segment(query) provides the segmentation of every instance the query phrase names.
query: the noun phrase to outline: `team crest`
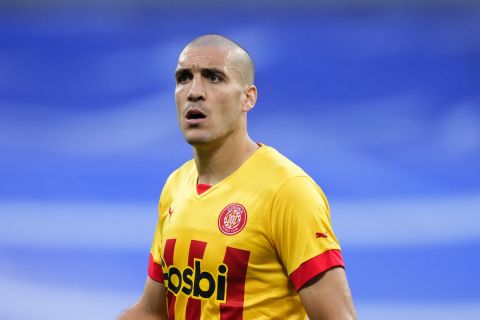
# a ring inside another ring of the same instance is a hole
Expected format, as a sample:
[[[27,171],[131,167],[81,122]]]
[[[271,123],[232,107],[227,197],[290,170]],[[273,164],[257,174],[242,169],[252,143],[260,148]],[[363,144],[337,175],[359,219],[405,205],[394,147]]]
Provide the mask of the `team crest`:
[[[246,210],[242,205],[237,203],[233,203],[226,206],[221,212],[218,219],[218,226],[221,232],[226,235],[234,235],[242,231],[246,224],[247,218],[247,214]]]

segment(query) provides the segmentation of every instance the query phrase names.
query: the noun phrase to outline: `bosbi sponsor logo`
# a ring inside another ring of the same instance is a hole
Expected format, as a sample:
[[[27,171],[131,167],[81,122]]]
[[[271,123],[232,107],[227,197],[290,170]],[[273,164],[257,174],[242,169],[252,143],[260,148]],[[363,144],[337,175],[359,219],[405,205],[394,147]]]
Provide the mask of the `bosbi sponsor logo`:
[[[214,296],[216,300],[224,302],[226,293],[226,276],[228,269],[224,263],[217,266],[218,273],[214,276],[209,272],[201,269],[201,260],[195,259],[194,262],[194,268],[187,267],[182,271],[173,265],[168,267],[168,272],[164,274],[167,288],[175,295],[177,295],[181,292],[188,296],[201,299],[210,299]]]

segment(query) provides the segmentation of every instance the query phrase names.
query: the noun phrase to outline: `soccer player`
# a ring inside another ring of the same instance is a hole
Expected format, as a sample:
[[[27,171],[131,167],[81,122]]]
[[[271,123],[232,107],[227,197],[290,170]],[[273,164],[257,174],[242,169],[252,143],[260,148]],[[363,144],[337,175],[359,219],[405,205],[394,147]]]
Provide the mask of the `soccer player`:
[[[227,38],[217,35],[204,35],[190,42],[180,54],[175,74],[176,84],[175,94],[179,126],[187,142],[193,147],[194,159],[187,162],[170,175],[162,191],[159,203],[159,217],[151,249],[148,275],[143,295],[135,305],[121,315],[119,319],[306,319],[355,319],[355,313],[338,242],[331,228],[329,206],[321,189],[304,171],[271,147],[253,141],[247,133],[247,113],[254,107],[257,97],[252,59],[245,50]]]

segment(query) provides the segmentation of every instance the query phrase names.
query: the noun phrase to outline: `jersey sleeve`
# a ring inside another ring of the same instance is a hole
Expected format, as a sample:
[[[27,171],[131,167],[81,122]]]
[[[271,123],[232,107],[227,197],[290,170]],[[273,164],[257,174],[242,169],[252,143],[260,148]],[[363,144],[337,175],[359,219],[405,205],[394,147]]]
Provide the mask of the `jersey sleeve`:
[[[290,179],[281,186],[275,197],[270,218],[272,231],[271,236],[281,259],[296,290],[300,290],[304,284],[316,276],[334,267],[344,266],[339,244],[332,230],[328,203],[324,194],[315,182],[306,176],[299,176]]]
[[[159,219],[158,219],[153,239],[152,244],[150,251],[148,267],[148,276],[152,279],[158,282],[163,282],[164,280],[162,267],[161,262],[162,261],[161,256],[161,221],[160,216],[161,200],[158,206],[159,216],[158,214]]]

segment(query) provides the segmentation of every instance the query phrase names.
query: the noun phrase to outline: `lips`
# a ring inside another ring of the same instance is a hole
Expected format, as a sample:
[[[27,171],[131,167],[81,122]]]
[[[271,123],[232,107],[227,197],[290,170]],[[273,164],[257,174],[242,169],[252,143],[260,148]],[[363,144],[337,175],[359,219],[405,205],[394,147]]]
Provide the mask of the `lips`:
[[[197,108],[191,108],[186,112],[185,116],[186,122],[190,124],[197,124],[201,122],[207,118],[207,117],[206,113],[201,110]]]

